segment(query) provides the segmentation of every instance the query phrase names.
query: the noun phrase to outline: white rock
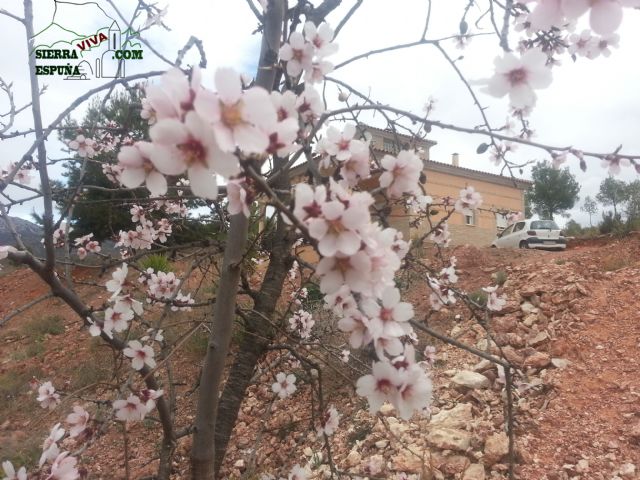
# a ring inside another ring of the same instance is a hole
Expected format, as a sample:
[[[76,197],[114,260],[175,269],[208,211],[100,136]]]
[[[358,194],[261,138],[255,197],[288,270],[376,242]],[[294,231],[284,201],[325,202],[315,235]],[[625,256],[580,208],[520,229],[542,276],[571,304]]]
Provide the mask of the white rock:
[[[500,432],[488,436],[485,442],[483,462],[487,465],[490,466],[496,463],[509,452],[508,445],[509,445],[507,436],[504,432]]]
[[[463,428],[469,424],[473,419],[472,410],[472,405],[469,403],[462,403],[454,405],[454,407],[448,410],[443,410],[431,417],[430,426],[438,427],[457,428]]]
[[[457,385],[473,389],[481,389],[490,387],[490,382],[488,378],[483,375],[476,372],[471,371],[467,370],[461,370],[450,380]]]
[[[636,468],[634,464],[630,463],[625,463],[619,468],[618,475],[619,475],[626,478],[632,478],[635,476]]]
[[[427,441],[436,447],[445,450],[454,450],[463,452],[469,449],[471,445],[471,441],[472,437],[470,433],[462,430],[451,428],[435,428],[430,431],[427,436]]]
[[[562,369],[566,368],[570,363],[570,361],[565,359],[557,358],[552,358],[551,362],[553,366],[557,368]]]
[[[577,463],[575,469],[576,473],[585,473],[589,471],[589,462],[585,459],[580,459]]]
[[[462,480],[485,480],[485,470],[483,464],[471,464],[464,473]]]

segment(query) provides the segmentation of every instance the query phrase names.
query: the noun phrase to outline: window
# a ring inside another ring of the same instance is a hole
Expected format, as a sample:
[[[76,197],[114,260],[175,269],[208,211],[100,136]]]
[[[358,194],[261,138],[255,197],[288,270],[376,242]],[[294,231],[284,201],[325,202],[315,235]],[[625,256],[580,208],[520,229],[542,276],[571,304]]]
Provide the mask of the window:
[[[542,220],[538,221],[533,221],[531,224],[531,229],[536,230],[558,230],[560,229],[557,224],[553,221],[549,220]]]
[[[385,151],[394,152],[394,153],[398,151],[397,146],[394,140],[386,138],[384,138],[383,141],[383,148]]]
[[[508,227],[508,223],[507,218],[505,214],[499,213],[495,213],[496,219],[496,226],[498,231],[501,231]]]
[[[467,210],[464,212],[465,224],[469,226],[474,226],[476,223],[475,215],[475,211],[473,210]]]
[[[513,227],[515,226],[511,225],[505,229],[500,235],[500,237],[506,236],[512,233],[513,229]]]
[[[515,232],[519,231],[523,229],[525,225],[525,222],[519,222],[515,224],[514,228],[514,232]]]

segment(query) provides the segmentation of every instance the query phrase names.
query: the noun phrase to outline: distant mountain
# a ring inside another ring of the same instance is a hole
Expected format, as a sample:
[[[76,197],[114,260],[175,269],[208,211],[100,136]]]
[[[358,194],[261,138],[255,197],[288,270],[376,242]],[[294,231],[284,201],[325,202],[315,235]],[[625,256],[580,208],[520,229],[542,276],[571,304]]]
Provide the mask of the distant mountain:
[[[10,217],[14,224],[18,233],[20,234],[25,245],[35,254],[39,256],[43,255],[44,249],[41,240],[43,237],[43,230],[39,225],[24,219],[17,217]],[[2,217],[0,219],[0,245],[16,245],[15,240],[8,226]]]

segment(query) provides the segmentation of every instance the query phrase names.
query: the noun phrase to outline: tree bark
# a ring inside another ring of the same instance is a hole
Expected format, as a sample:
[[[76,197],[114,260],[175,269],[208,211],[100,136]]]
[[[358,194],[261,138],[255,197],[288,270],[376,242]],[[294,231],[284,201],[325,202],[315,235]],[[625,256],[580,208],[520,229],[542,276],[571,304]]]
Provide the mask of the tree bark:
[[[215,429],[218,416],[219,392],[231,340],[242,262],[248,234],[248,219],[241,213],[231,217],[231,225],[213,312],[213,326],[201,376],[193,440],[192,457],[192,477],[196,480],[213,480],[215,476]],[[284,0],[270,0],[268,8],[264,16],[264,29],[258,71],[256,75],[256,84],[270,91],[273,87],[284,18]]]

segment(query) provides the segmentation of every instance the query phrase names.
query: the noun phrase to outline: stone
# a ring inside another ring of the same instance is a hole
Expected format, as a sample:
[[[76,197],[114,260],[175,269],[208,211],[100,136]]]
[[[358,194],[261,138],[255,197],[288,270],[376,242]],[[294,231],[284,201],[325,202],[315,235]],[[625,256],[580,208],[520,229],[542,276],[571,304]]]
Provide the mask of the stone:
[[[444,473],[452,476],[463,473],[467,468],[470,463],[469,459],[465,456],[461,455],[449,455],[444,458],[443,464],[438,468]]]
[[[524,367],[530,367],[540,369],[547,367],[551,362],[551,358],[549,354],[542,352],[536,352],[526,358],[524,362]]]
[[[472,439],[471,434],[463,430],[451,428],[435,428],[429,432],[426,438],[427,441],[434,446],[441,449],[454,450],[464,452],[470,448]]]
[[[538,318],[538,315],[534,314],[528,314],[523,320],[523,324],[528,327],[530,327],[537,322]]]
[[[517,323],[516,318],[509,316],[505,316],[503,317],[498,317],[493,319],[491,325],[496,333],[506,333],[514,331],[516,329]]]
[[[576,474],[577,473],[587,473],[589,470],[589,462],[585,459],[580,459],[577,463],[575,467]]]
[[[549,336],[547,332],[545,331],[541,331],[543,332],[540,332],[532,338],[528,339],[528,344],[534,347],[536,347],[543,344],[544,343],[548,340],[549,340]]]
[[[443,410],[431,417],[430,426],[436,427],[457,428],[463,428],[471,422],[473,418],[472,411],[472,405],[469,403],[459,403],[452,408],[447,410]]]
[[[538,308],[533,305],[533,304],[529,302],[525,302],[521,304],[520,308],[522,312],[528,315],[529,314],[533,314],[538,312]]]
[[[504,432],[500,432],[488,436],[485,442],[483,462],[486,466],[491,466],[500,461],[508,452],[508,448],[509,444],[507,436]]]
[[[490,383],[488,379],[483,375],[479,373],[467,370],[462,370],[456,373],[456,375],[450,380],[456,385],[472,389],[482,389],[490,387]]]
[[[380,440],[375,442],[375,447],[378,449],[383,449],[387,447],[389,443],[389,441],[387,440]]]
[[[636,468],[634,464],[630,463],[625,463],[620,467],[618,471],[618,475],[625,478],[634,478],[635,476]]]
[[[515,364],[519,366],[523,364],[524,360],[524,357],[517,353],[515,349],[511,346],[507,346],[502,349],[504,356],[510,363]]]
[[[570,364],[569,360],[564,359],[560,358],[553,358],[552,357],[551,362],[553,366],[559,369],[563,369],[566,368]]]
[[[381,406],[380,410],[380,413],[385,416],[391,416],[395,411],[395,407],[389,403],[385,403]]]
[[[408,448],[403,448],[393,456],[392,470],[409,473],[420,473],[424,466],[423,459],[419,456],[422,450],[419,447],[414,449],[412,445]]]
[[[471,464],[464,473],[462,480],[485,480],[486,476],[485,475],[485,470],[483,464]]]
[[[359,452],[355,450],[351,450],[347,456],[345,460],[345,465],[348,467],[352,468],[358,466],[361,462],[361,456]]]

